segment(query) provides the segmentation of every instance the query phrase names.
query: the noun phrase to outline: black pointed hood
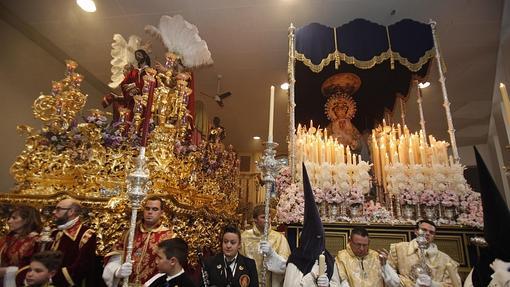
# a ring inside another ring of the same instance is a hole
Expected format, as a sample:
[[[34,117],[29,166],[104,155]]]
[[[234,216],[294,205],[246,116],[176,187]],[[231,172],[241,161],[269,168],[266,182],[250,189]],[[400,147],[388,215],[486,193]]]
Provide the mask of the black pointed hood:
[[[303,171],[304,205],[304,215],[303,228],[299,240],[299,245],[292,253],[289,258],[288,263],[293,263],[304,275],[310,272],[315,262],[320,254],[324,254],[326,258],[327,272],[329,279],[333,275],[334,265],[334,259],[325,247],[325,233],[315,201],[311,185],[308,176],[304,163],[302,167]]]
[[[475,153],[479,175],[481,191],[481,199],[483,208],[484,224],[484,236],[490,248],[501,260],[510,261],[510,249],[508,246],[508,242],[510,242],[510,211],[489,172],[484,162],[477,149],[475,147]]]
[[[488,286],[492,279],[491,275],[494,271],[489,267],[496,257],[506,261],[510,261],[510,248],[505,246],[510,240],[510,213],[508,208],[491,175],[478,151],[475,146],[475,153],[479,177],[484,221],[484,236],[488,244],[488,247],[480,249],[480,256],[473,269],[472,282],[474,287],[483,287]]]

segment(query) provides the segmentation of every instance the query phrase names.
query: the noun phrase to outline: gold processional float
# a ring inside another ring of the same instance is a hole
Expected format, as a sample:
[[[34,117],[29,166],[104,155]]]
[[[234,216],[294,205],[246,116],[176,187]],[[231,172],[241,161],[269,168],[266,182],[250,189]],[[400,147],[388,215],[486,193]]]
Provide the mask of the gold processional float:
[[[164,63],[140,68],[137,72],[144,74],[143,88],[136,90],[135,82],[126,83],[129,73],[138,69],[135,57],[128,59],[120,57],[143,48],[138,37],[132,35],[127,42],[121,35],[115,35],[112,53],[113,73],[111,87],[116,84],[122,88],[122,96],[111,94],[104,99],[112,101],[114,108],[114,121],[109,120],[109,113],[96,109],[82,112],[88,96],[79,89],[84,77],[76,71],[78,64],[72,60],[66,61],[66,71],[63,80],[52,82],[50,94],[43,93],[33,102],[33,115],[44,123],[40,129],[27,126],[18,126],[18,131],[26,137],[25,147],[12,166],[10,171],[16,182],[12,191],[1,195],[0,200],[4,207],[15,204],[28,204],[40,209],[47,225],[51,225],[51,211],[56,202],[66,197],[71,197],[80,200],[86,209],[88,224],[98,232],[98,255],[106,255],[123,232],[129,228],[130,206],[128,180],[135,167],[144,131],[151,133],[145,150],[146,168],[150,177],[149,194],[163,197],[167,206],[164,222],[172,226],[175,233],[185,239],[190,246],[192,265],[197,262],[196,250],[204,248],[217,248],[220,229],[227,222],[237,219],[239,179],[239,161],[232,146],[225,147],[218,139],[212,142],[202,141],[198,146],[191,143],[191,116],[187,106],[190,93],[191,67],[212,62],[207,46],[203,40],[190,37],[195,42],[188,45],[199,45],[206,60],[196,60],[182,51],[167,46]],[[158,30],[164,43],[171,36],[164,25],[165,20],[197,34],[196,27],[186,22],[179,16],[171,17],[163,16]],[[149,109],[153,116],[144,117]],[[175,34],[184,34],[180,29]]]

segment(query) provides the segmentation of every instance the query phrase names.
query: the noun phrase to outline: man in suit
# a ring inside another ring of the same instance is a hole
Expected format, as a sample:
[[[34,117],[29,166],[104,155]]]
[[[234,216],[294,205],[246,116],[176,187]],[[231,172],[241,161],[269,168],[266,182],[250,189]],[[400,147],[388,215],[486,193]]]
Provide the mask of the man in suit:
[[[160,273],[152,277],[149,281],[145,282],[144,286],[149,287],[165,287],[169,286],[174,287],[196,287],[192,281],[186,274],[183,268],[187,261],[188,251],[188,247],[185,241],[180,238],[174,238],[172,239],[168,239],[163,241],[158,244],[158,248],[156,262],[157,268]]]
[[[239,229],[233,225],[227,225],[222,232],[222,253],[210,258],[205,262],[205,269],[208,279],[208,286],[245,287],[258,287],[259,283],[255,261],[238,253],[241,246],[241,235]]]

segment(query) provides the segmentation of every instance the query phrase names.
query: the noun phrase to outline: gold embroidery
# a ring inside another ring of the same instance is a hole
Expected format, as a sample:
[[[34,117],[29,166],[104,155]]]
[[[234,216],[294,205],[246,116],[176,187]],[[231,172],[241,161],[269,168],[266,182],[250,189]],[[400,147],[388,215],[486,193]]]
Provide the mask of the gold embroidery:
[[[318,64],[315,64],[303,54],[296,51],[296,60],[300,61],[312,71],[316,73],[320,72],[334,60],[338,59],[361,69],[369,69],[387,60],[392,58],[413,72],[419,71],[429,60],[435,56],[434,47],[424,53],[424,55],[415,63],[411,63],[408,59],[401,56],[398,52],[394,52],[389,49],[379,55],[375,56],[371,59],[366,61],[359,60],[354,57],[348,55],[337,51],[331,53]]]
[[[82,236],[82,237],[79,244],[79,248],[81,248],[87,243],[90,238],[94,233],[94,231],[90,229],[88,229]]]
[[[75,285],[73,280],[72,279],[72,278],[69,273],[66,267],[63,267],[62,270],[62,272],[65,278],[70,285],[73,286]]]

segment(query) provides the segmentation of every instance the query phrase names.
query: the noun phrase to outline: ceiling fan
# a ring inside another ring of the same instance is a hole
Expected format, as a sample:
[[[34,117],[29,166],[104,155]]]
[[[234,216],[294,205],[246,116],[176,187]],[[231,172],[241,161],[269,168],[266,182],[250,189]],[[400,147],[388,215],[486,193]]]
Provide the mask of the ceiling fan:
[[[223,75],[217,75],[217,90],[215,95],[213,96],[210,95],[203,92],[199,92],[203,95],[211,98],[215,100],[217,104],[221,107],[224,107],[223,99],[227,98],[227,97],[231,96],[232,93],[229,91],[221,93],[220,83],[222,76]]]

